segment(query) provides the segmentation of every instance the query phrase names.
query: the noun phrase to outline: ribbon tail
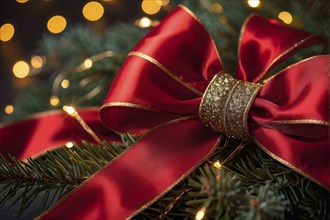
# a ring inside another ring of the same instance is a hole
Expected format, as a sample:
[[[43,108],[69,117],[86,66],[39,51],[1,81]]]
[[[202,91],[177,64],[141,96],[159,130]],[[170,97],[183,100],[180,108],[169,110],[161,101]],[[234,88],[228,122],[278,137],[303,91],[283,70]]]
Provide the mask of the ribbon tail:
[[[283,164],[295,171],[326,189],[330,190],[330,156],[329,143],[327,139],[319,140],[312,143],[296,139],[295,140],[275,129],[261,127],[254,130],[253,133],[257,145],[264,151],[273,158]],[[271,144],[262,140],[265,135],[273,141]]]
[[[4,155],[10,154],[20,160],[40,155],[48,150],[52,150],[62,146],[69,142],[81,142],[81,140],[85,140],[89,142],[95,143],[95,140],[82,127],[74,118],[72,118],[62,111],[55,110],[43,113],[37,114],[27,119],[15,123],[4,125],[0,125],[0,153]],[[109,131],[100,121],[98,108],[87,108],[85,109],[79,110],[79,113],[84,120],[91,128],[102,140],[106,140],[110,142],[120,142],[120,137]]]
[[[55,207],[41,216],[42,219],[60,219],[64,214],[67,218],[84,219],[123,219],[130,218],[144,210],[178,183],[187,176],[209,157],[214,151],[218,145],[220,140],[219,135],[212,131],[201,123],[197,116],[188,116],[168,122],[153,129],[128,150],[120,155],[93,177],[88,180],[79,188],[65,198],[64,201],[60,201]]]

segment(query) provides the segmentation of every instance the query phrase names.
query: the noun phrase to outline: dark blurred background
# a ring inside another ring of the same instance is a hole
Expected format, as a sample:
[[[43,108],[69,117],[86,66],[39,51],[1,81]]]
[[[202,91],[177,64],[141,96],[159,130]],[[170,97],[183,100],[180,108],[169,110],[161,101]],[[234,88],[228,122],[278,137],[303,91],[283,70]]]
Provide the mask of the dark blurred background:
[[[25,88],[33,85],[37,77],[28,77],[32,74],[31,67],[35,65],[39,68],[45,60],[41,60],[38,56],[34,61],[30,60],[36,55],[35,50],[43,35],[61,35],[69,27],[81,23],[87,25],[93,26],[92,28],[101,32],[110,25],[119,21],[125,21],[134,23],[143,17],[147,17],[153,19],[162,14],[164,8],[169,2],[169,0],[145,0],[146,4],[141,0],[104,0],[94,1],[72,0],[1,0],[0,3],[0,93],[0,111],[9,114],[14,110],[12,106],[13,101],[16,95]],[[57,15],[62,16],[62,20],[55,20],[53,25],[58,33],[51,33],[47,26],[48,20]],[[13,70],[14,65],[19,61],[23,61],[17,66],[16,70]],[[85,11],[86,15],[82,14],[85,6]],[[30,72],[26,66],[28,65],[30,66]],[[66,24],[62,23],[64,17]],[[157,4],[162,4],[162,6],[157,6]],[[148,25],[148,20],[145,24]],[[102,7],[104,12],[102,13]]]

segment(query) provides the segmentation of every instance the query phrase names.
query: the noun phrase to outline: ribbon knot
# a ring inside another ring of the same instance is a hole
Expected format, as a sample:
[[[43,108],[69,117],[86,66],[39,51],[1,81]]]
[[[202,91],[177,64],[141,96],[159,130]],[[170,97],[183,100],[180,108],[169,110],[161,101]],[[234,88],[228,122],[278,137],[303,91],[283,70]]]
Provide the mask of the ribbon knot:
[[[249,110],[256,96],[260,90],[262,85],[235,79],[231,76],[225,73],[218,73],[213,78],[207,88],[203,96],[199,109],[199,116],[202,122],[207,126],[211,128],[215,131],[223,133],[232,138],[244,140],[251,140],[251,137],[249,133],[247,119]]]

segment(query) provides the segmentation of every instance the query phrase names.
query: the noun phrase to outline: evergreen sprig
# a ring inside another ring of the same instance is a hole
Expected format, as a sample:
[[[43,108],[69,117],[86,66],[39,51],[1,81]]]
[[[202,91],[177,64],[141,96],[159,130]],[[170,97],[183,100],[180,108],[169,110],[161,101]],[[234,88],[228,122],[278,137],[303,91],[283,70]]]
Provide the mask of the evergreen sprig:
[[[134,142],[134,138],[129,135],[123,135],[121,144],[115,143],[111,144],[104,142],[102,146],[89,143],[84,141],[80,144],[76,144],[71,148],[62,147],[44,154],[36,158],[28,158],[27,161],[19,161],[15,158],[11,156],[7,157],[0,155],[0,182],[2,190],[1,192],[0,207],[4,207],[8,209],[15,205],[17,208],[17,203],[21,203],[16,210],[16,214],[20,215],[31,206],[37,197],[39,201],[42,194],[42,201],[39,212],[42,212],[55,203],[66,194],[75,188],[108,163],[126,149]]]

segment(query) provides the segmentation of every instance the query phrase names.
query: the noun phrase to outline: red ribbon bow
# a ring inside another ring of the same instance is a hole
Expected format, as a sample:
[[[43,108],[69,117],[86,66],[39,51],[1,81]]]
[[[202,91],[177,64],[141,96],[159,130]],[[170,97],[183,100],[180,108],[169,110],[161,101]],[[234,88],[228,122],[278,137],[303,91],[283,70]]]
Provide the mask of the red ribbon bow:
[[[50,211],[42,216],[46,219],[57,219],[62,215],[84,219],[123,219],[137,214],[159,198],[206,160],[214,151],[218,145],[221,135],[205,126],[198,117],[199,107],[203,94],[214,75],[222,71],[223,67],[213,40],[197,18],[183,5],[174,10],[156,27],[136,45],[117,75],[100,112],[102,121],[112,129],[122,133],[127,132],[140,135],[148,133],[128,150],[117,158]],[[253,140],[270,156],[323,186],[330,188],[330,178],[328,136],[328,60],[329,56],[321,55],[309,58],[292,65],[277,73],[265,83],[251,106],[248,116],[248,128]],[[322,38],[281,24],[273,20],[269,20],[253,15],[245,23],[242,29],[239,45],[239,63],[235,78],[245,81],[260,82],[267,72],[298,50],[311,45],[325,42]]]

